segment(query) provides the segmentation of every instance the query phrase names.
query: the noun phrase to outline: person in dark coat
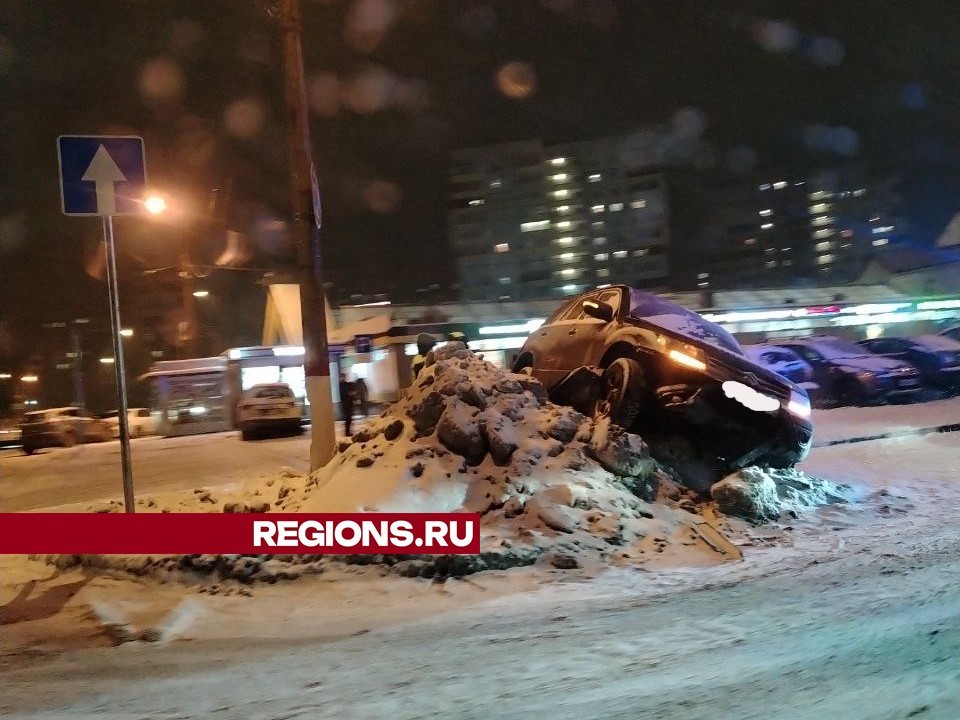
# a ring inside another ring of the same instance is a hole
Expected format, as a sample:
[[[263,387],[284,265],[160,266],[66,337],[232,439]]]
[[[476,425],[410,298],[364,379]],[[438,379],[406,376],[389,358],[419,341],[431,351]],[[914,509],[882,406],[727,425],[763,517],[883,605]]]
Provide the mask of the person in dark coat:
[[[340,379],[339,388],[341,412],[345,425],[345,436],[349,437],[352,435],[351,430],[354,408],[355,395],[356,393],[353,383],[348,381],[345,373],[340,373]]]
[[[412,369],[413,381],[426,364],[426,357],[436,344],[436,340],[432,335],[425,333],[421,333],[417,337],[418,354],[412,359]]]

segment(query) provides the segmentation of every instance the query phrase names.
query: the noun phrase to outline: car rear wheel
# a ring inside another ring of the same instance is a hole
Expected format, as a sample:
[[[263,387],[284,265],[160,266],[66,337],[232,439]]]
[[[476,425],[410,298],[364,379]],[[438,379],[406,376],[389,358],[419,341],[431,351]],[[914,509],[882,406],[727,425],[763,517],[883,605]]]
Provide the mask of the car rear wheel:
[[[36,448],[33,447],[28,445],[24,445],[23,448],[23,452],[27,455],[31,455],[35,453]]]
[[[64,433],[62,439],[63,446],[67,448],[71,448],[77,444],[77,434],[71,430]]]
[[[631,427],[641,411],[645,389],[645,380],[642,366],[634,360],[626,358],[618,358],[607,367],[602,376],[600,392],[594,406],[592,415],[595,420],[607,418],[612,422],[626,429]]]

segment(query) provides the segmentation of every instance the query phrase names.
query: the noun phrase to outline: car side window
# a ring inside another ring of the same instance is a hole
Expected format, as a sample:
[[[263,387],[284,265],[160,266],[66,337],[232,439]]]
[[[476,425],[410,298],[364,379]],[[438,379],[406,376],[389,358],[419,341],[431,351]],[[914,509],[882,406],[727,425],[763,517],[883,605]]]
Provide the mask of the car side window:
[[[614,310],[614,316],[618,315],[622,301],[622,292],[618,289],[609,289],[602,291],[596,299],[611,306]]]
[[[559,317],[557,321],[579,321],[584,319],[587,317],[582,305],[584,300],[591,299],[596,299],[596,296],[592,295],[586,297],[582,297],[572,304],[570,308]]]
[[[796,349],[801,354],[803,358],[809,362],[819,362],[823,359],[817,352],[809,348],[804,347],[800,347]]]
[[[140,418],[146,418],[150,417],[150,411],[147,409],[140,409],[137,415]]]

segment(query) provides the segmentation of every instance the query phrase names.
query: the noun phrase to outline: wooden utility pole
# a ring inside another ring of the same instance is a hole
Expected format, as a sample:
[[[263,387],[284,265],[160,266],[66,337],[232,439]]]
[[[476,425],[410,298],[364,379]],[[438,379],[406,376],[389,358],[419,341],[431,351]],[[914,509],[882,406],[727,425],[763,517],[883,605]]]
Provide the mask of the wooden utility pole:
[[[280,20],[283,32],[285,95],[288,117],[293,237],[296,245],[302,321],[306,392],[311,408],[311,471],[321,467],[332,459],[335,449],[335,434],[320,247],[320,217],[319,196],[313,167],[303,68],[301,37],[301,18],[299,0],[280,0]]]

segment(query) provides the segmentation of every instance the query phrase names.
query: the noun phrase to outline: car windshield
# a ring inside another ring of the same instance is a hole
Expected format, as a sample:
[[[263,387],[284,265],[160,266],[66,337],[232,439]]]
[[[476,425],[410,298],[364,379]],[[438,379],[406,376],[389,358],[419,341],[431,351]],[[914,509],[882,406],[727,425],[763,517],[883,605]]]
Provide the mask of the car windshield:
[[[777,363],[792,362],[796,360],[796,358],[791,352],[784,350],[779,351],[767,351],[762,353],[761,358],[766,362],[772,364]]]
[[[815,348],[828,358],[847,358],[867,356],[871,354],[860,346],[852,342],[837,338],[832,338],[819,341],[815,344]]]
[[[287,398],[292,397],[292,392],[289,388],[281,387],[270,387],[259,390],[256,395],[257,398],[268,399]]]
[[[734,337],[720,326],[705,320],[696,313],[648,292],[631,290],[630,297],[630,317],[648,322],[672,333],[704,341],[740,355],[744,352]]]

